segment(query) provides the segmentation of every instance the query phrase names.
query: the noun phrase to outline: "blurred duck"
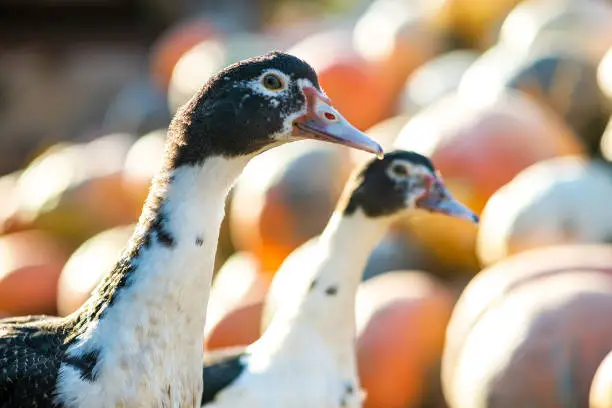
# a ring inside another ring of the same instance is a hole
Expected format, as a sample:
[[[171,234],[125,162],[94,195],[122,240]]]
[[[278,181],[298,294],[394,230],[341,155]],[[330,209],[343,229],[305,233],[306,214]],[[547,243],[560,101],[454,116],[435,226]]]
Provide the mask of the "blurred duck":
[[[413,152],[399,150],[386,154],[382,160],[370,160],[350,180],[326,228],[316,243],[318,251],[301,276],[294,276],[301,287],[298,295],[282,306],[261,338],[248,347],[211,353],[205,359],[203,375],[205,385],[202,403],[207,408],[274,407],[362,407],[363,394],[360,390],[355,353],[355,295],[370,252],[397,218],[408,215],[417,209],[443,213],[476,222],[478,217],[452,197],[429,159]],[[277,277],[296,272],[290,256],[278,272]]]
[[[64,318],[38,316],[7,319],[0,322],[0,399],[2,406],[73,407],[144,406],[149,407],[199,407],[202,391],[202,338],[216,246],[227,194],[248,161],[260,152],[293,140],[312,138],[343,144],[381,154],[381,147],[351,125],[333,108],[321,89],[315,71],[302,60],[284,53],[271,53],[229,66],[210,79],[176,115],[169,128],[164,163],[153,184],[135,231],[117,263],[103,279],[87,302],[72,314]]]

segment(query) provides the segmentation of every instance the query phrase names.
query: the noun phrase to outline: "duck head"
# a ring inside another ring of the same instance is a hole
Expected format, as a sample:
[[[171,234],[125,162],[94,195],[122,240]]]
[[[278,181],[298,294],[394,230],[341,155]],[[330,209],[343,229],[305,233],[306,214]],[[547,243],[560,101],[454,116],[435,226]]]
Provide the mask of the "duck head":
[[[320,87],[316,73],[306,62],[294,56],[278,51],[260,57],[248,59],[229,66],[210,79],[194,97],[177,112],[169,129],[176,151],[174,155],[175,165],[201,161],[212,154],[226,157],[251,156],[284,143],[304,139],[315,139],[344,145],[382,156],[382,147],[349,123],[333,106]],[[181,150],[180,146],[190,146]]]
[[[474,222],[478,222],[478,216],[454,198],[445,186],[439,173],[430,160],[426,157],[411,151],[397,150],[385,154],[383,160],[370,160],[356,174],[348,190],[349,197],[344,208],[344,213],[349,216],[360,208],[367,217],[389,216],[398,215],[404,210],[422,210],[444,214],[468,220]]]

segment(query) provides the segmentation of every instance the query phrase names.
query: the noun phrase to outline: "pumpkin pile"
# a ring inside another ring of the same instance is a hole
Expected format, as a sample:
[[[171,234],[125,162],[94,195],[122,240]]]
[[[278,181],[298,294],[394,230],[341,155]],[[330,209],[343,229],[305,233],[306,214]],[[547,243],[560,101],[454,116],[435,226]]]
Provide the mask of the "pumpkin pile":
[[[259,29],[246,31],[236,10],[194,13],[172,22],[147,49],[148,65],[137,80],[127,81],[93,121],[99,127],[82,129],[82,137],[51,144],[54,134],[32,146],[16,167],[17,151],[0,139],[0,260],[0,316],[39,314],[68,315],[80,307],[123,249],[138,218],[152,178],[159,167],[169,118],[213,73],[232,62],[279,48],[307,60],[318,71],[322,88],[347,119],[387,148],[414,150],[431,158],[453,195],[482,217],[478,226],[442,215],[423,214],[393,225],[370,255],[356,299],[357,355],[366,408],[460,408],[573,407],[612,408],[612,268],[612,3],[607,0],[349,0],[331,2],[267,1]],[[352,169],[369,154],[304,140],[260,154],[247,167],[230,195],[220,237],[203,345],[208,350],[247,345],[257,340],[276,312],[294,298],[306,274],[299,271],[314,255],[314,244],[327,223]],[[295,267],[278,270],[286,259]]]

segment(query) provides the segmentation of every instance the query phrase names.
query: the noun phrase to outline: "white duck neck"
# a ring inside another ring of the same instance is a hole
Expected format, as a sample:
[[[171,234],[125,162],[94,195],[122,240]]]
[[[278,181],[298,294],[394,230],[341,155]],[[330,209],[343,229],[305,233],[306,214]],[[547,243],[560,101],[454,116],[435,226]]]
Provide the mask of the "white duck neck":
[[[316,330],[332,344],[336,343],[342,349],[348,342],[353,343],[354,333],[354,318],[355,296],[370,254],[386,232],[391,221],[390,217],[368,218],[361,210],[349,216],[336,211],[320,237],[318,243],[324,255],[324,259],[315,275],[310,287],[299,304],[299,314],[296,320],[303,324],[307,324]]]
[[[201,381],[202,342],[212,274],[220,227],[223,218],[227,194],[248,161],[248,157],[229,159],[215,156],[206,159],[202,164],[186,165],[161,172],[154,181],[136,229],[121,259],[115,268],[100,284],[92,297],[75,315],[78,323],[69,353],[76,357],[94,351],[100,354],[95,369],[97,376],[95,383],[105,390],[115,387],[114,396],[106,395],[110,404],[114,398],[122,401],[126,394],[138,399],[144,388],[152,400],[141,398],[140,402],[158,402],[168,398],[167,394],[172,390],[177,396],[193,386],[196,395]]]
[[[340,211],[336,211],[316,244],[319,248],[317,254],[323,258],[316,261],[317,269],[309,286],[305,288],[302,298],[287,309],[282,304],[274,317],[267,332],[271,336],[284,333],[285,338],[280,343],[279,348],[292,348],[294,341],[300,343],[299,339],[292,339],[292,331],[298,336],[305,330],[315,334],[326,342],[330,350],[337,356],[339,365],[349,371],[354,368],[355,308],[355,296],[362,278],[362,274],[371,253],[386,232],[392,221],[391,217],[369,218],[359,209],[351,215],[345,215]]]

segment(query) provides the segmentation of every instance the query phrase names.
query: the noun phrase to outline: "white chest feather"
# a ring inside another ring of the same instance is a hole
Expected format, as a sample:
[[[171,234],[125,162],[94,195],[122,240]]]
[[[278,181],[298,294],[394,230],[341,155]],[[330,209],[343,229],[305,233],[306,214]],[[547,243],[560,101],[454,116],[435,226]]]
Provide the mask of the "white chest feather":
[[[247,369],[233,384],[218,394],[214,402],[206,405],[207,408],[289,408],[339,408],[343,407],[358,408],[362,406],[362,394],[358,388],[356,374],[348,379],[338,363],[336,357],[323,340],[311,331],[293,328],[291,338],[300,338],[299,342],[292,342],[294,347],[269,350],[270,345],[260,342],[253,344],[250,348],[252,354]]]

